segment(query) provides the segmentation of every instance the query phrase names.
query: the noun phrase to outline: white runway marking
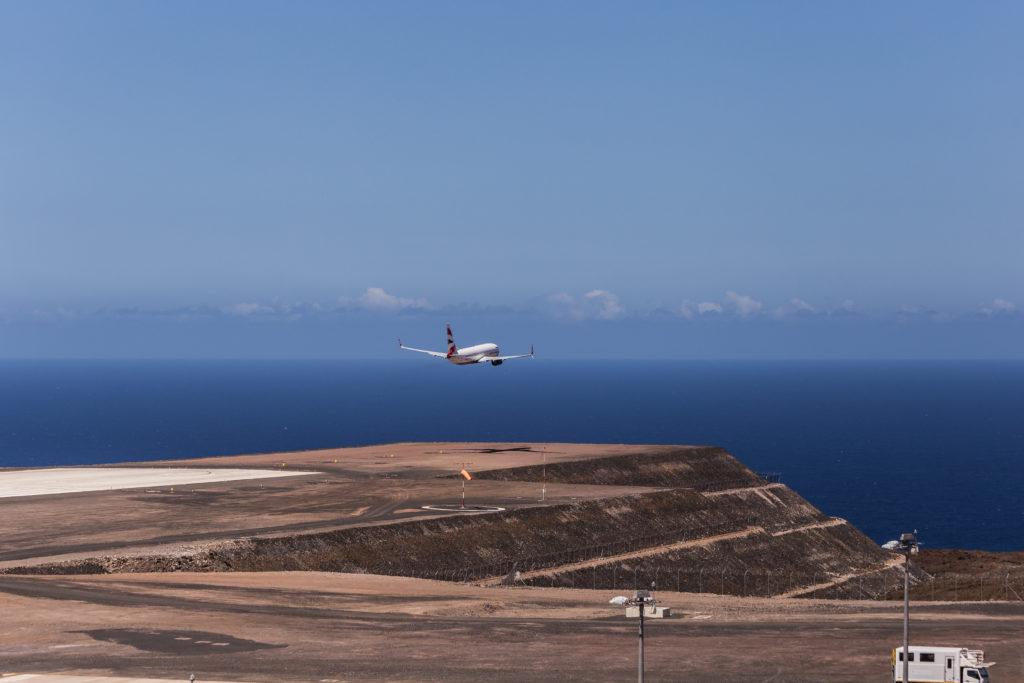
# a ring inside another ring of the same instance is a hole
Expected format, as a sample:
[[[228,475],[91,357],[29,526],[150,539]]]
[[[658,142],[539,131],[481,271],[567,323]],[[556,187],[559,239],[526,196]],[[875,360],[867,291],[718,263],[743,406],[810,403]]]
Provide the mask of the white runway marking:
[[[0,472],[0,498],[23,496],[48,495],[78,492],[143,488],[158,486],[169,486],[241,480],[308,475],[315,472],[239,469],[170,468],[49,468]]]

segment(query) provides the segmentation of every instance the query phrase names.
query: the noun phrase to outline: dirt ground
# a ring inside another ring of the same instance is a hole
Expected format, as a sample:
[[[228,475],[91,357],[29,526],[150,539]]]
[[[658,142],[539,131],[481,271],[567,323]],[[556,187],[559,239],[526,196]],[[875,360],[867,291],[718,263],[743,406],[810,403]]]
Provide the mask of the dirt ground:
[[[632,680],[636,673],[637,623],[607,601],[617,593],[599,590],[483,586],[377,575],[309,572],[228,572],[90,575],[0,575],[0,673],[186,680],[191,672],[200,681],[589,681]],[[344,528],[443,515],[422,506],[459,504],[462,480],[436,477],[474,471],[658,450],[659,446],[533,444],[415,444],[137,464],[147,466],[302,469],[314,474],[272,480],[223,482],[195,485],[0,499],[0,568],[107,555],[192,552],[206,544],[241,538]],[[892,651],[902,640],[902,603],[715,596],[664,592],[656,597],[674,613],[670,619],[646,621],[646,669],[648,681],[886,681]],[[1024,681],[1024,602],[960,602],[913,603],[911,642],[981,648],[995,662],[993,681]],[[643,487],[548,483],[545,503],[539,502],[540,482],[476,480],[467,483],[467,502],[516,508],[651,491]],[[1018,559],[946,554],[931,559],[951,572],[967,561],[987,571]]]
[[[612,592],[571,589],[493,588],[396,577],[295,572],[291,573],[152,574],[92,576],[0,576],[0,673],[50,673],[179,679],[246,681],[498,681],[631,680],[636,674],[637,622],[609,603]],[[902,642],[902,604],[887,602],[739,598],[664,592],[655,596],[674,613],[670,619],[646,620],[646,673],[649,681],[884,681],[889,673],[891,649]],[[932,603],[912,606],[912,642],[981,648],[998,664],[992,671],[994,681],[1024,681],[1024,603]]]

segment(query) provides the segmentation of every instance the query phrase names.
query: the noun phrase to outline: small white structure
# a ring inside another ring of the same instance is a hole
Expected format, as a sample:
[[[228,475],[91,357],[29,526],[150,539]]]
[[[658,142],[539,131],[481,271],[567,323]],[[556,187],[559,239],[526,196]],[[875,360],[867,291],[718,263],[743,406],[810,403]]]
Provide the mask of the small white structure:
[[[912,645],[909,649],[909,680],[915,683],[991,683],[988,670],[995,662],[984,662],[984,652],[980,650],[970,650],[966,648]],[[893,676],[891,680],[895,683],[903,683],[903,647],[893,649],[892,662]]]
[[[670,616],[670,607],[657,606],[653,604],[646,604],[643,606],[645,618],[664,618]],[[639,618],[641,606],[628,606],[626,610],[626,618]]]

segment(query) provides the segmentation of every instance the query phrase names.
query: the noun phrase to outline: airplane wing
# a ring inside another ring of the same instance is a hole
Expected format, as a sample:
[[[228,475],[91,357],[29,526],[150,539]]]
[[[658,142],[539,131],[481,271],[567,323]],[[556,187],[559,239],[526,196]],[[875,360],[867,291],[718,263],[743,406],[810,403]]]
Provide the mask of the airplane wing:
[[[399,348],[406,350],[410,350],[422,353],[428,354],[435,357],[445,358],[447,357],[444,352],[440,352],[425,350],[409,347],[402,345],[399,338]]]
[[[483,357],[476,362],[482,362],[503,361],[513,359],[529,357],[534,357],[534,352],[532,344],[530,353],[526,354],[519,355],[490,357]]]

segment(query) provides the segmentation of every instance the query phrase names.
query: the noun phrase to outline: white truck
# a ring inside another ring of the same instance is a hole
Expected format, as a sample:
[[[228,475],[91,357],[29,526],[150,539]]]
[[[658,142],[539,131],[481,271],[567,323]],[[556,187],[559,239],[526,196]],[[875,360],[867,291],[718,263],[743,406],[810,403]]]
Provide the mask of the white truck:
[[[984,662],[984,651],[964,648],[931,646],[917,646],[911,645],[909,649],[908,668],[909,683],[990,683],[988,667],[994,666],[994,662]],[[893,650],[892,661],[893,683],[904,683],[903,674],[903,647]]]

